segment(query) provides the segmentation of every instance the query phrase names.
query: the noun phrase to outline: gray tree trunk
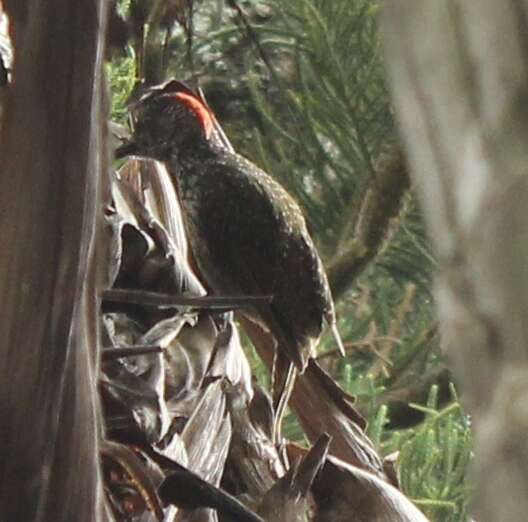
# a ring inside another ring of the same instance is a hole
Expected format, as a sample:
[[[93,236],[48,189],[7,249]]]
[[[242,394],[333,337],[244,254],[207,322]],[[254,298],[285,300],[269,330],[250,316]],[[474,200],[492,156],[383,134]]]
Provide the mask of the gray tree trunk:
[[[102,69],[104,14],[104,0],[4,0],[3,5],[10,18],[14,48],[13,82],[7,88],[0,146],[0,406],[0,519],[6,521],[45,522],[97,521],[102,519],[102,489],[99,476],[97,443],[98,427],[95,386],[97,346],[97,275],[94,252],[97,217],[100,212],[100,180],[106,158],[103,150]]]
[[[521,0],[389,0],[384,5],[381,28],[385,43],[386,59],[396,112],[400,123],[414,179],[439,261],[436,293],[446,347],[474,421],[476,452],[474,476],[476,485],[475,508],[479,522],[518,521],[527,519],[528,505],[528,149],[528,2]]]

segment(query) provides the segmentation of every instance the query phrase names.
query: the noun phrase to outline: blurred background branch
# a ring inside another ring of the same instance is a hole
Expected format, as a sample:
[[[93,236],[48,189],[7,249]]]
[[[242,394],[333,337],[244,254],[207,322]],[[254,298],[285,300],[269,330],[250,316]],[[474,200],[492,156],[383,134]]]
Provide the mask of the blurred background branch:
[[[385,3],[382,28],[385,38],[386,61],[395,104],[411,168],[439,261],[438,280],[436,290],[443,341],[455,374],[464,391],[465,403],[471,413],[475,439],[475,511],[479,521],[515,520],[524,518],[528,505],[525,493],[528,486],[526,474],[528,416],[523,405],[528,395],[527,376],[527,317],[528,274],[526,270],[528,228],[526,218],[528,199],[526,135],[528,131],[528,118],[524,107],[528,92],[528,50],[526,44],[528,5],[526,1],[499,2],[484,0],[477,4],[453,0],[444,2],[399,0]]]

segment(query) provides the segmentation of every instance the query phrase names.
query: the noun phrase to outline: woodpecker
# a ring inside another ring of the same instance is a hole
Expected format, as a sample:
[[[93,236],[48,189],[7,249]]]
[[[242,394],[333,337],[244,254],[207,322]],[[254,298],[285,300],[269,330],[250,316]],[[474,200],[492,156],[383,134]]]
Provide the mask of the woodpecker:
[[[147,93],[131,108],[132,138],[115,152],[118,157],[133,155],[147,157],[163,162],[175,183],[182,207],[184,222],[195,261],[207,285],[213,293],[221,295],[272,295],[273,299],[267,308],[244,312],[247,317],[271,333],[276,340],[278,360],[283,364],[291,388],[295,369],[302,373],[310,357],[314,355],[325,321],[330,325],[339,348],[343,353],[343,347],[337,330],[334,305],[324,267],[310,236],[300,207],[282,186],[269,175],[247,159],[235,152],[225,137],[214,115],[203,99],[178,81],[173,80]]]

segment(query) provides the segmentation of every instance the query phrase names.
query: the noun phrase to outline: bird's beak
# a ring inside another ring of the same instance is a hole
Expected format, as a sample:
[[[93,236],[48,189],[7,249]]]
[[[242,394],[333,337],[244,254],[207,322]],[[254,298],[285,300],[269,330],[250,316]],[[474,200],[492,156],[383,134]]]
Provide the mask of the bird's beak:
[[[133,141],[124,141],[120,146],[116,148],[115,153],[115,158],[118,159],[124,158],[124,157],[137,154],[139,151],[137,144]]]

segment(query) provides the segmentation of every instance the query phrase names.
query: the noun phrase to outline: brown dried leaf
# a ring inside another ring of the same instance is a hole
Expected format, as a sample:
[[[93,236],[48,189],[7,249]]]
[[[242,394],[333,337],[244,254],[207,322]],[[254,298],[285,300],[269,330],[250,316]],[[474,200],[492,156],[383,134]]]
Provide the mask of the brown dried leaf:
[[[284,476],[278,480],[275,484],[265,495],[259,507],[258,512],[268,522],[304,522],[313,507],[313,500],[309,490],[317,474],[325,462],[331,438],[327,434],[322,434],[313,447],[294,463]]]
[[[328,457],[324,466],[311,489],[318,507],[314,522],[427,522],[427,518],[397,489],[377,476],[332,457]]]
[[[332,438],[330,453],[348,462],[368,470],[384,478],[383,465],[372,444],[364,432],[365,421],[353,406],[353,398],[349,395],[327,374],[320,367],[315,360],[311,359],[305,372],[297,377],[296,384],[291,397],[290,405],[296,413],[303,428],[309,440],[315,443],[320,433],[328,433]],[[239,318],[251,339],[259,355],[271,371],[273,360],[274,342],[270,335],[252,322]]]
[[[229,458],[229,463],[232,473],[235,477],[241,490],[246,493],[254,500],[259,501],[274,484],[277,479],[285,474],[285,468],[277,450],[265,433],[252,424],[249,415],[249,398],[240,387],[224,381],[224,389],[226,393],[228,409],[231,415],[232,427],[232,440]]]

